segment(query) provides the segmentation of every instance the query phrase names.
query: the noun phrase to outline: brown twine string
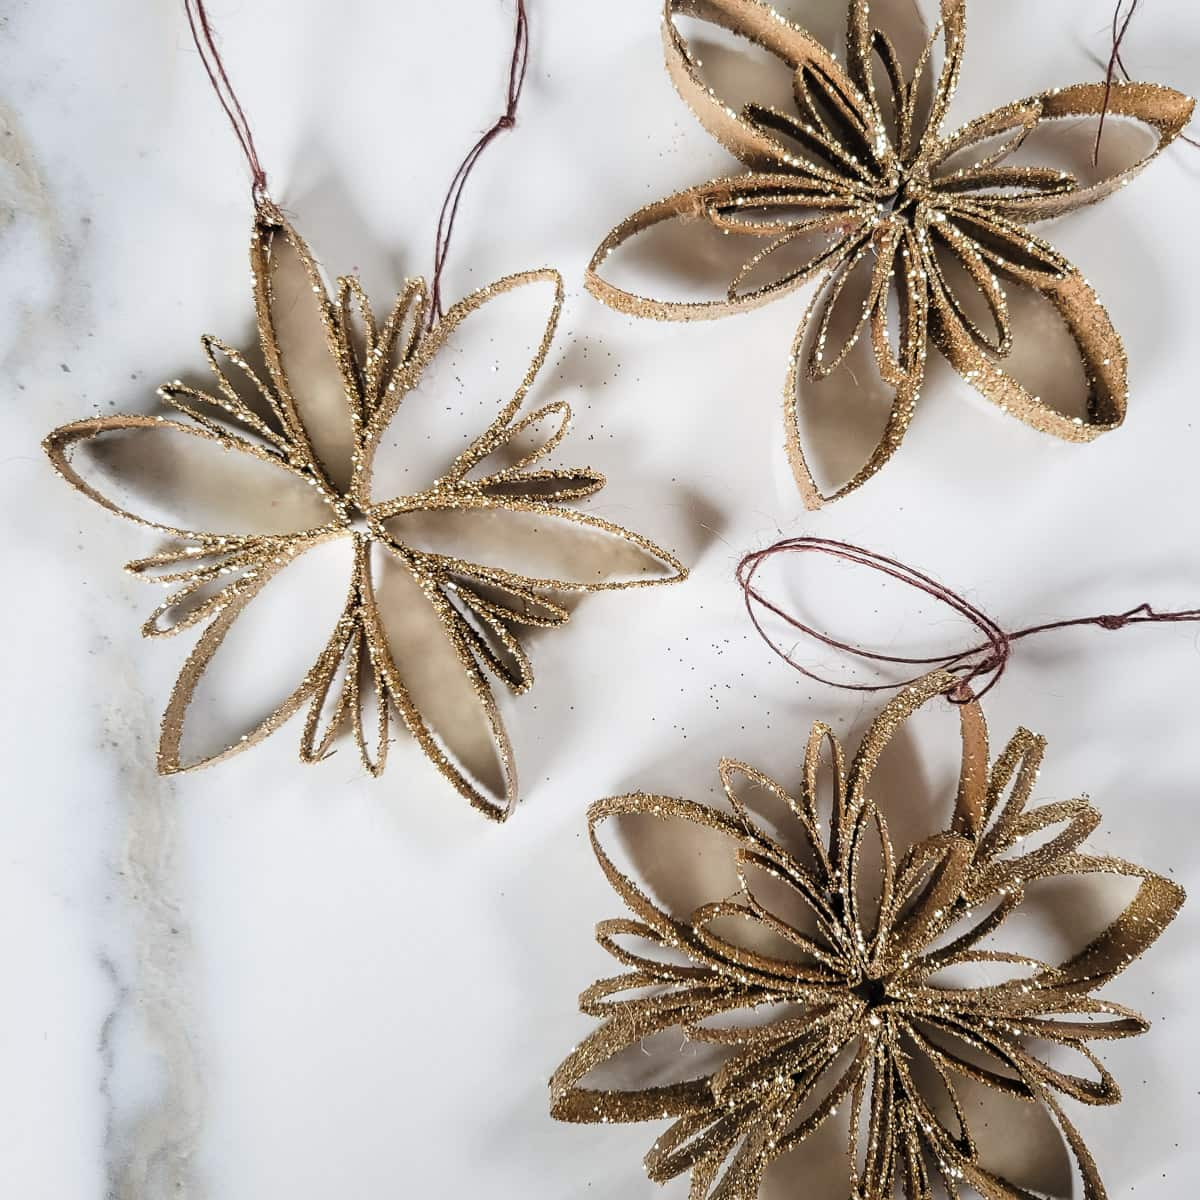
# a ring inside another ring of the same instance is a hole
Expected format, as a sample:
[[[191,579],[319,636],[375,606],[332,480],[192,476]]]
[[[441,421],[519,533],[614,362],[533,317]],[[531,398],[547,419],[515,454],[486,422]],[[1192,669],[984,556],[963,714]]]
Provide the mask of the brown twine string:
[[[1043,633],[1074,627],[1095,626],[1111,631],[1142,623],[1200,622],[1200,609],[1159,612],[1146,602],[1119,614],[1105,614],[1047,622],[1008,632],[986,612],[932,577],[892,558],[843,542],[815,537],[788,538],[742,557],[735,574],[743,593],[747,611],[756,630],[773,652],[806,677],[842,690],[865,692],[889,691],[907,686],[937,666],[961,677],[947,695],[952,702],[963,703],[986,694],[997,684],[1008,666],[1014,642]],[[960,650],[927,657],[910,657],[877,652],[814,629],[766,597],[754,587],[754,578],[762,564],[775,556],[812,551],[863,566],[900,581],[946,605],[979,629],[984,641]],[[899,682],[876,684],[849,683],[825,677],[798,661],[777,643],[764,628],[755,605],[772,613],[795,631],[823,645],[864,661],[923,668],[918,674]],[[975,680],[987,679],[977,691],[969,687]]]
[[[430,327],[442,316],[441,281],[464,188],[479,158],[487,147],[499,134],[515,125],[516,113],[528,66],[528,20],[524,0],[517,0],[515,35],[510,65],[505,112],[479,138],[467,154],[453,177],[439,213],[430,299],[429,323]],[[192,36],[211,84],[250,167],[252,179],[252,197],[257,207],[269,202],[266,172],[261,163],[248,119],[230,80],[217,46],[212,26],[203,0],[183,0]]]
[[[1110,109],[1112,89],[1116,73],[1119,70],[1125,81],[1130,82],[1132,78],[1124,63],[1121,52],[1123,43],[1141,0],[1131,0],[1129,9],[1122,19],[1125,0],[1118,0],[1112,19],[1112,46],[1105,77],[1105,92],[1093,152],[1093,166],[1097,166],[1106,118]],[[1200,147],[1200,142],[1182,133],[1180,139],[1195,147]]]
[[[515,34],[510,66],[505,110],[492,126],[485,131],[467,153],[451,181],[439,215],[435,245],[434,268],[430,290],[430,304],[427,324],[430,329],[443,315],[441,284],[455,223],[465,186],[480,157],[486,149],[503,131],[513,128],[528,65],[528,23],[524,0],[517,0]]]
[[[183,0],[193,39],[213,89],[228,119],[250,167],[252,178],[251,193],[256,207],[269,199],[267,188],[267,175],[260,161],[250,125],[226,71],[216,44],[212,27],[203,0]]]

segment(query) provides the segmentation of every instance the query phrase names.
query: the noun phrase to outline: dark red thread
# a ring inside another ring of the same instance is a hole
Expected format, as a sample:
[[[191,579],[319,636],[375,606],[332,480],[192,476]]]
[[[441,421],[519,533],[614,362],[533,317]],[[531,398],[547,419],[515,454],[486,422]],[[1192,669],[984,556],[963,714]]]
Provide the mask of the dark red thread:
[[[1122,12],[1125,0],[1118,0],[1112,19],[1112,46],[1106,70],[1104,95],[1093,152],[1093,166],[1098,165],[1101,143],[1106,120],[1110,107],[1112,90],[1116,73],[1119,67],[1128,81],[1129,77],[1121,58],[1121,47],[1131,22],[1137,10],[1140,0],[1132,0],[1128,12],[1122,21]]]
[[[252,195],[256,206],[269,198],[267,191],[267,175],[260,161],[250,125],[226,71],[216,44],[212,27],[203,0],[183,0],[193,39],[213,89],[228,119],[250,167],[252,176]]]
[[[1133,624],[1152,623],[1200,622],[1200,609],[1159,612],[1146,602],[1119,614],[1103,614],[1048,622],[1009,632],[983,610],[930,576],[894,559],[847,543],[816,537],[799,537],[783,540],[742,557],[735,574],[744,595],[747,611],[757,632],[778,656],[806,677],[844,691],[874,692],[894,690],[911,684],[928,671],[940,667],[960,677],[947,697],[958,704],[985,695],[999,681],[1008,665],[1014,641],[1059,629],[1092,626],[1114,631]],[[877,652],[832,636],[810,626],[763,595],[754,586],[754,577],[763,563],[773,557],[794,552],[818,552],[878,571],[938,600],[970,622],[983,635],[984,641],[957,651],[925,657],[910,657]],[[819,643],[863,661],[923,668],[918,674],[896,683],[866,684],[843,682],[825,677],[798,661],[777,643],[763,627],[756,604],[772,613],[795,631]],[[969,686],[978,679],[987,679],[977,691]]]
[[[1105,76],[1105,92],[1093,152],[1093,167],[1098,165],[1101,142],[1107,116],[1110,110],[1112,89],[1118,69],[1126,82],[1131,82],[1132,78],[1123,60],[1121,51],[1127,32],[1140,4],[1140,0],[1131,0],[1129,9],[1122,19],[1125,0],[1118,0],[1112,19],[1112,45]],[[1182,140],[1195,147],[1200,147],[1200,143],[1185,134],[1179,134]]]
[[[434,267],[430,288],[430,304],[427,325],[431,328],[443,315],[441,284],[453,232],[464,188],[479,159],[488,146],[504,131],[513,127],[528,65],[528,23],[524,0],[517,0],[515,34],[510,66],[505,111],[479,138],[464,158],[452,179],[439,214],[435,244]]]

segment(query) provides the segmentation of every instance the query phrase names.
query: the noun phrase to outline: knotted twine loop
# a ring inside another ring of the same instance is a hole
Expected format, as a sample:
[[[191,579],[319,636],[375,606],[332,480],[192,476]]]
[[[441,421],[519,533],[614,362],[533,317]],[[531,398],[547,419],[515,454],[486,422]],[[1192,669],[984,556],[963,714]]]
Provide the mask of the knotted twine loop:
[[[251,195],[256,208],[271,203],[267,188],[267,175],[260,160],[248,119],[230,80],[217,47],[212,27],[203,0],[184,0],[185,10],[193,39],[213,89],[228,119],[250,167],[252,180]]]
[[[1146,602],[1121,613],[1102,614],[1047,622],[1008,632],[985,611],[934,578],[895,559],[845,542],[815,537],[788,538],[743,556],[735,571],[752,625],[774,653],[806,677],[841,690],[864,692],[892,691],[914,683],[931,669],[941,668],[959,677],[947,693],[949,701],[960,704],[983,697],[1000,681],[1009,663],[1015,641],[1065,628],[1094,626],[1115,632],[1133,624],[1200,622],[1200,609],[1159,612]],[[932,656],[904,656],[875,651],[816,629],[765,596],[753,583],[762,564],[774,557],[793,553],[819,553],[875,570],[934,598],[967,620],[982,636],[982,641],[959,650]],[[860,661],[920,668],[918,673],[899,682],[874,684],[844,682],[821,675],[780,646],[764,628],[759,609],[770,612],[799,634]]]
[[[528,67],[529,33],[525,0],[517,0],[515,34],[510,63],[505,110],[472,146],[453,177],[440,211],[437,228],[428,320],[430,329],[443,314],[441,282],[464,188],[479,158],[490,143],[503,132],[515,127],[517,110]],[[183,0],[192,36],[213,89],[229,121],[251,171],[251,195],[256,209],[269,215],[277,210],[268,193],[266,172],[261,162],[248,119],[231,82],[217,46],[212,25],[203,0]]]
[[[524,0],[517,0],[515,33],[508,80],[506,108],[503,113],[479,138],[466,155],[452,179],[439,215],[435,244],[434,269],[431,281],[427,327],[431,328],[444,315],[441,291],[442,278],[463,191],[470,176],[483,152],[501,133],[515,127],[517,110],[528,66],[528,22]]]

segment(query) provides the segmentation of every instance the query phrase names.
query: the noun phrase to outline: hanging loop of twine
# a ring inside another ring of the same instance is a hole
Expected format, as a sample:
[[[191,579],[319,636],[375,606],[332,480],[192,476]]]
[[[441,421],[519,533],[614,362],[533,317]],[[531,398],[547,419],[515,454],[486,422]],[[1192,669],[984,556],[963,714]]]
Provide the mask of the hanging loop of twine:
[[[228,119],[251,170],[251,194],[256,207],[271,203],[267,188],[267,175],[259,157],[250,125],[240,101],[232,85],[217,46],[212,26],[203,0],[183,0],[192,37],[214,91]]]
[[[1134,624],[1200,622],[1200,609],[1159,612],[1146,602],[1124,611],[1046,622],[1009,632],[978,606],[930,576],[893,558],[844,542],[815,537],[787,538],[743,557],[735,570],[752,624],[773,652],[804,676],[842,690],[865,692],[891,691],[908,685],[930,670],[941,668],[958,677],[946,696],[957,704],[982,697],[997,684],[1007,668],[1016,641],[1060,629],[1093,626],[1114,632]],[[961,649],[933,656],[905,656],[876,651],[831,635],[806,623],[763,594],[755,584],[755,576],[765,562],[782,555],[816,553],[859,565],[899,581],[931,597],[966,619],[980,633],[982,640]],[[862,662],[919,668],[918,673],[896,683],[855,683],[832,679],[817,672],[778,643],[765,628],[761,614],[765,609],[801,636]]]
[[[525,0],[517,0],[515,34],[509,67],[505,110],[479,138],[469,151],[453,177],[439,214],[430,297],[429,322],[430,328],[443,314],[441,283],[464,188],[480,156],[497,136],[515,126],[517,110],[528,67],[529,33]],[[262,164],[249,121],[222,59],[204,0],[183,0],[192,37],[210,82],[250,168],[252,198],[257,209],[269,212],[275,210],[267,189],[267,174]]]
[[[427,325],[430,329],[444,314],[441,285],[452,237],[464,188],[479,159],[490,144],[503,132],[515,127],[517,110],[527,71],[529,42],[528,21],[524,0],[517,0],[515,34],[510,62],[505,111],[478,139],[467,153],[452,179],[439,214],[435,244],[434,268],[430,286],[430,301]]]

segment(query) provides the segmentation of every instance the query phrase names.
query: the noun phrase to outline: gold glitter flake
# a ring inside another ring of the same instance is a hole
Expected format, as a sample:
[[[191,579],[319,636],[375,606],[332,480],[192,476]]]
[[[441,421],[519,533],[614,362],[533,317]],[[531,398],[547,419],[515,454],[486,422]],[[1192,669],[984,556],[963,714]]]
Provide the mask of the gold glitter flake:
[[[262,381],[240,355],[210,337],[203,341],[218,387],[213,395],[177,382],[161,387],[159,396],[187,419],[118,414],[75,421],[52,432],[43,443],[58,474],[107,510],[176,538],[173,547],[127,566],[137,576],[177,587],[142,627],[145,636],[161,636],[206,623],[170,695],[162,725],[157,767],[164,775],[214,763],[253,745],[309,704],[300,744],[304,762],[320,760],[349,723],[365,768],[377,777],[384,768],[392,714],[396,712],[437,768],[470,802],[492,818],[505,819],[518,798],[514,761],[485,670],[519,694],[532,684],[532,669],[514,628],[565,624],[569,612],[546,593],[585,592],[682,580],[687,573],[674,557],[647,539],[566,505],[601,490],[605,477],[590,468],[560,469],[536,466],[564,439],[571,412],[560,400],[522,418],[518,414],[550,347],[562,304],[562,282],[556,271],[542,270],[508,276],[464,298],[426,333],[428,302],[424,280],[410,281],[380,328],[355,278],[340,278],[332,302],[308,248],[276,207],[264,201],[256,217],[250,255],[260,339],[271,382]],[[379,501],[371,496],[376,449],[401,403],[462,320],[495,297],[537,282],[554,286],[554,303],[535,355],[515,393],[487,428],[424,491]],[[353,539],[352,569],[344,608],[324,649],[291,695],[270,715],[223,750],[198,762],[181,762],[181,737],[196,687],[233,623],[266,583],[306,550],[333,539]],[[311,487],[323,502],[313,527],[287,533],[227,534],[174,527],[129,512],[81,477],[70,459],[77,444],[136,429],[184,435],[251,457]],[[373,590],[369,552],[374,546],[403,565],[431,607],[484,713],[503,780],[501,795],[491,795],[449,749],[414,701],[392,652]],[[450,510],[524,514],[623,543],[641,553],[644,565],[633,579],[613,581],[588,567],[579,578],[542,578],[408,546],[387,528],[390,520],[411,513],[444,513]],[[308,280],[314,326],[336,364],[346,404],[343,437],[328,451],[302,413],[304,385],[277,336],[276,261],[283,255],[301,268]],[[375,716],[364,721],[365,697]]]
[[[962,1090],[980,1086],[1042,1106],[1061,1131],[1091,1200],[1105,1196],[1095,1162],[1057,1096],[1093,1105],[1117,1104],[1120,1090],[1088,1043],[1139,1035],[1149,1027],[1141,1015],[1095,995],[1154,942],[1178,912],[1185,895],[1176,884],[1126,861],[1088,854],[1080,847],[1101,818],[1085,798],[1028,807],[1045,742],[1021,729],[989,769],[986,725],[977,701],[961,705],[962,765],[954,812],[943,830],[897,856],[884,815],[871,799],[872,777],[882,752],[909,716],[955,683],[954,676],[936,671],[901,692],[876,719],[849,768],[829,727],[813,726],[798,799],[749,766],[725,759],[719,768],[733,814],[677,799],[638,793],[597,802],[589,812],[593,846],[605,875],[634,916],[600,923],[597,939],[627,970],[584,991],[581,1010],[604,1021],[560,1066],[550,1083],[552,1115],[571,1123],[675,1119],[645,1158],[650,1178],[661,1182],[691,1171],[693,1200],[753,1200],[771,1161],[807,1142],[839,1109],[849,1114],[846,1194],[861,1199],[1031,1196],[981,1161]],[[702,905],[681,920],[661,908],[611,860],[598,835],[600,825],[626,813],[678,819],[728,837],[742,891],[732,898]],[[1116,919],[1074,956],[1054,964],[990,945],[1026,900],[1026,885],[1101,873],[1137,880],[1137,893]],[[642,1080],[655,1033],[673,1029],[726,1055],[710,1074],[632,1091],[586,1086],[589,1074],[631,1047],[642,1045]],[[794,825],[794,848],[757,824],[742,798],[748,786],[763,789]],[[988,982],[972,987],[946,979],[947,968],[973,969]],[[1046,1061],[1046,1045],[1080,1062],[1079,1075]],[[832,760],[828,786],[819,781],[824,750]]]
[[[1079,84],[1010,103],[943,136],[941,127],[958,83],[965,33],[965,0],[941,0],[941,19],[908,79],[888,34],[872,27],[868,0],[850,2],[846,68],[821,44],[760,0],[665,0],[664,31],[667,69],[679,93],[708,131],[750,170],[687,189],[636,211],[605,237],[588,267],[587,286],[600,300],[621,311],[665,321],[716,317],[756,307],[818,278],[821,286],[795,341],[785,390],[786,450],[805,503],[812,509],[856,489],[882,467],[899,446],[912,417],[925,373],[929,340],[985,398],[1037,429],[1074,442],[1087,441],[1122,424],[1127,402],[1126,360],[1121,340],[1087,280],[1048,243],[1027,231],[1025,224],[1061,215],[1113,193],[1177,137],[1192,116],[1193,100],[1169,88],[1143,83]],[[863,467],[831,494],[823,493],[805,459],[798,428],[799,361],[806,336],[817,333],[804,368],[814,384],[830,377],[868,326],[880,378],[895,394],[883,436]],[[719,300],[673,303],[633,294],[600,277],[600,269],[614,250],[651,226],[700,219],[725,233],[753,238],[758,245]],[[1051,303],[1077,346],[1089,387],[1085,417],[1058,412],[1002,369],[1013,342],[1005,286],[1032,289]],[[1085,187],[1063,170],[1003,163],[1041,125],[1062,119],[1099,116],[1107,100],[1109,113],[1144,121],[1158,137],[1154,150],[1138,163]],[[764,48],[793,72],[794,113],[751,102],[736,112],[702,79],[699,62],[674,22],[681,14],[713,23]],[[860,311],[846,313],[847,330],[831,335],[831,320],[856,265],[871,268]],[[942,266],[952,262],[988,311],[982,325],[969,313]],[[940,36],[945,59],[935,80],[932,54]],[[889,335],[889,305],[898,313],[896,345]]]

